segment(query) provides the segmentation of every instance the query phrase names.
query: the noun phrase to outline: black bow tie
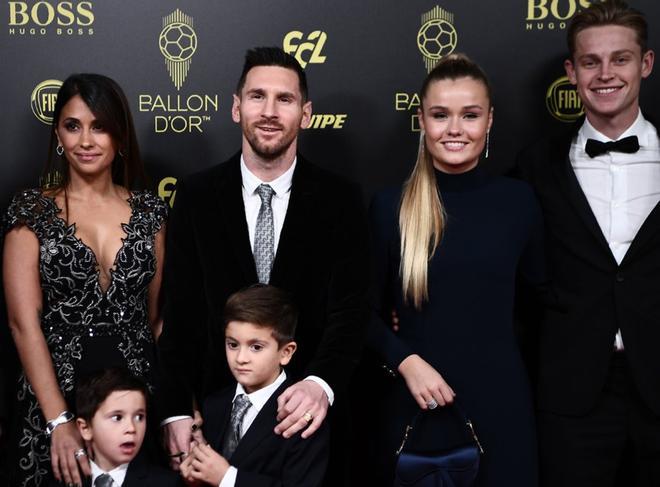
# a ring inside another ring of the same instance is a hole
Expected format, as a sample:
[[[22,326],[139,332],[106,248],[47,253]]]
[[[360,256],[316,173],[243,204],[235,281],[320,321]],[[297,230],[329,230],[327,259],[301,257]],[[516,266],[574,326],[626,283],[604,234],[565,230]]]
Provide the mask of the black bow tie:
[[[639,150],[639,144],[637,136],[630,136],[619,140],[610,142],[602,142],[592,139],[587,140],[585,148],[585,152],[592,158],[610,152],[634,153]]]

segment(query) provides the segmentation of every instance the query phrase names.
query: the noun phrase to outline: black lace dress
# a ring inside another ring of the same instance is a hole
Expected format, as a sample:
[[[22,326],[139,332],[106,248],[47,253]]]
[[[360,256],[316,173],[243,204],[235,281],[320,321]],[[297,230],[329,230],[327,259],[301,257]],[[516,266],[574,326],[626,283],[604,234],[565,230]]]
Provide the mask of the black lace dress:
[[[76,379],[103,367],[124,366],[143,379],[153,389],[155,346],[148,319],[147,292],[156,268],[155,237],[167,215],[167,205],[150,191],[133,192],[128,200],[131,207],[131,218],[122,227],[126,235],[116,256],[109,285],[105,290],[100,286],[98,264],[93,251],[75,235],[75,224],[69,225],[59,216],[60,210],[53,199],[33,188],[15,195],[5,215],[4,228],[5,233],[18,225],[25,225],[37,235],[40,247],[39,268],[43,296],[41,324],[61,390],[72,411]],[[23,373],[18,383],[18,463],[12,485],[35,487],[46,484],[51,475],[50,458],[50,440],[44,434],[45,420],[29,382]]]

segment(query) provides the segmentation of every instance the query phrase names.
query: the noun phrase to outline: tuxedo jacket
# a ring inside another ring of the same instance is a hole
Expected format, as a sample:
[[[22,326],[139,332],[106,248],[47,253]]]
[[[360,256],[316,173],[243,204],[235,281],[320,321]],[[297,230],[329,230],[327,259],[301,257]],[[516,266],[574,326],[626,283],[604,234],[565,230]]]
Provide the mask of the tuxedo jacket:
[[[129,464],[122,487],[183,487],[184,484],[180,476],[174,472],[166,469],[162,467],[148,464],[140,460],[136,459]],[[50,487],[63,487],[65,483],[60,483],[54,480],[49,483]],[[86,478],[83,482],[83,487],[92,487],[91,478]]]
[[[168,241],[164,275],[165,303],[163,332],[158,343],[163,374],[159,415],[165,417],[190,413],[193,394],[200,398],[233,382],[225,361],[222,313],[226,300],[233,293],[258,281],[248,233],[242,194],[240,153],[229,160],[188,178],[178,184],[173,208],[168,224]],[[365,213],[359,189],[342,178],[313,165],[298,154],[288,206],[269,283],[290,292],[298,306],[299,318],[295,337],[299,347],[287,369],[295,379],[314,374],[326,381],[337,395],[342,395],[360,355],[368,314],[367,296],[368,282],[368,238]]]
[[[660,205],[654,208],[639,230],[621,263],[617,263],[573,171],[569,157],[570,144],[582,124],[577,124],[564,132],[540,141],[520,154],[517,165],[520,175],[533,186],[541,204],[545,222],[548,268],[555,304],[546,308],[539,332],[538,397],[540,409],[561,414],[577,415],[586,413],[594,406],[604,386],[612,356],[616,331],[621,330],[627,359],[636,386],[645,402],[656,414],[660,413]]]
[[[299,433],[288,439],[274,433],[274,429],[277,423],[277,397],[294,382],[286,380],[271,396],[260,411],[241,440],[231,458],[227,459],[230,464],[238,469],[235,487],[274,487],[284,485],[294,487],[313,487],[321,485],[327,465],[328,457],[329,431],[327,421],[308,439],[303,439]],[[205,420],[203,427],[204,436],[215,451],[221,452],[224,439],[229,429],[229,421],[235,389],[234,385],[208,397],[204,404],[203,413]]]

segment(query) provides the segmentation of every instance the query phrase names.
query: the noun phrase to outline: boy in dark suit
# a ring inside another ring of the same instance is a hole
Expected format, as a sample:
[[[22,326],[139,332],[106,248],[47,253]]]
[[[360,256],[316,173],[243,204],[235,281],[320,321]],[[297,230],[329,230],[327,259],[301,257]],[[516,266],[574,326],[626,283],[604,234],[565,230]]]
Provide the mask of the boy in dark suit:
[[[195,446],[181,466],[181,473],[191,485],[207,484],[224,487],[237,486],[316,486],[321,484],[327,465],[329,432],[326,421],[313,436],[303,439],[299,433],[287,439],[274,432],[277,421],[278,397],[291,383],[283,369],[290,361],[298,345],[293,340],[297,318],[297,311],[285,292],[272,286],[256,285],[231,295],[224,309],[225,349],[228,364],[237,384],[209,396],[203,406],[204,436],[209,443]],[[306,411],[302,420],[307,423],[313,420],[312,414]]]
[[[88,445],[92,470],[91,484],[95,487],[165,487],[181,485],[181,481],[176,474],[166,469],[148,464],[137,458],[146,432],[147,394],[146,385],[127,370],[119,368],[110,368],[93,375],[80,382],[76,390],[77,424],[79,432]],[[85,455],[85,451],[81,450],[76,455]]]

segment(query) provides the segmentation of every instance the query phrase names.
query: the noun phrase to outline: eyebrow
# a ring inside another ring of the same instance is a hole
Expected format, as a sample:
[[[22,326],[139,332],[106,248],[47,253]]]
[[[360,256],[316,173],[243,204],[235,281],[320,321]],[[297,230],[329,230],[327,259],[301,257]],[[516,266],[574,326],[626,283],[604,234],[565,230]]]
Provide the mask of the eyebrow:
[[[264,95],[266,91],[262,88],[251,88],[246,91],[246,94],[252,94],[250,93]],[[296,94],[294,92],[288,91],[283,91],[281,92],[277,92],[275,95],[279,97],[284,96],[295,98],[296,98]]]
[[[475,104],[471,105],[467,105],[462,107],[463,110],[482,109],[484,108],[480,105],[478,104]],[[430,109],[443,109],[445,110],[449,108],[441,105],[433,105],[428,108]]]

